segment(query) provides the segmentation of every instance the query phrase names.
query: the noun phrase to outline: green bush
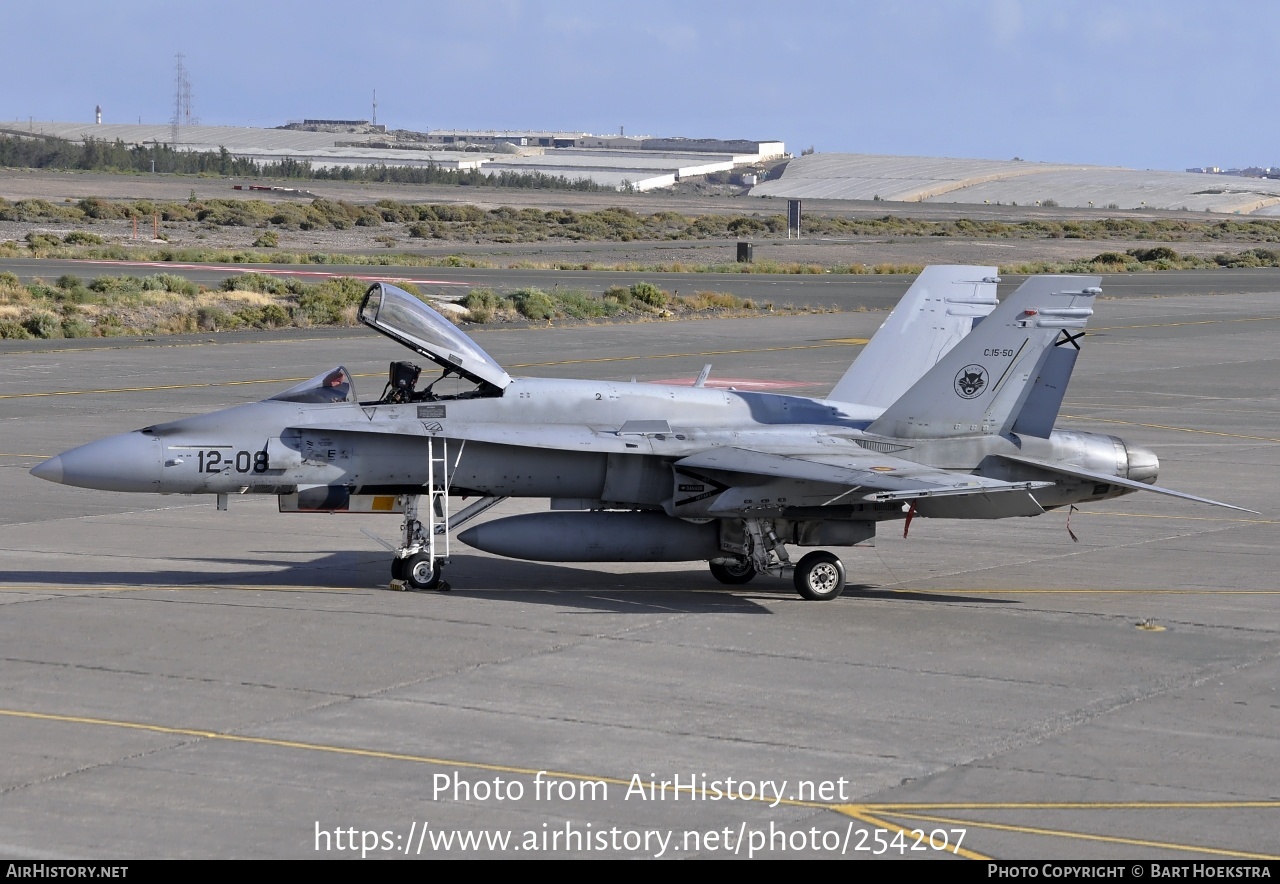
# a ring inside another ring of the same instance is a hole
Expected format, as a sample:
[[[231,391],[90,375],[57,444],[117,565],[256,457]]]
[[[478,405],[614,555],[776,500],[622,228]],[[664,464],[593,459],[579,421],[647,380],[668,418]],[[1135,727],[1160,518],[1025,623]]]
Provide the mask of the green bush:
[[[143,281],[137,277],[127,276],[116,277],[104,275],[94,278],[88,285],[88,289],[102,294],[117,295],[137,293],[143,291]]]
[[[499,305],[501,300],[491,289],[483,288],[477,288],[469,291],[460,304],[470,310],[485,307],[493,309]]]
[[[295,320],[300,318],[313,325],[346,325],[353,318],[355,309],[368,289],[363,281],[346,277],[327,280],[308,289],[300,295],[294,313]]]
[[[278,233],[272,230],[267,230],[260,234],[252,245],[257,248],[274,248],[279,246],[279,237]]]
[[[101,245],[105,242],[101,236],[85,231],[76,230],[69,233],[64,239],[65,243],[71,245]]]
[[[742,217],[732,220],[727,226],[728,232],[736,236],[742,236],[760,232],[767,229],[765,224],[757,219],[746,217]]]
[[[251,306],[235,311],[234,318],[240,324],[269,329],[278,328],[288,324],[290,319],[289,313],[282,307],[276,304],[270,304],[262,306]]]
[[[96,296],[82,285],[77,284],[70,287],[64,288],[60,286],[52,290],[46,290],[45,293],[58,303],[83,304],[97,300]]]
[[[55,248],[63,244],[62,240],[57,236],[53,234],[30,232],[24,236],[30,250],[34,251],[42,249],[46,249]]]
[[[460,303],[468,312],[465,318],[468,322],[483,323],[491,321],[503,301],[492,290],[485,288],[471,289]]]
[[[143,291],[165,291],[178,294],[182,294],[194,297],[199,293],[199,288],[194,282],[173,274],[154,274],[143,279],[141,286]]]
[[[621,311],[621,306],[615,301],[597,298],[586,292],[574,290],[559,292],[557,298],[560,311],[574,319],[586,319],[597,318],[615,315]]]
[[[1105,252],[1096,256],[1092,259],[1092,263],[1103,264],[1110,264],[1123,265],[1134,261],[1134,258],[1126,254],[1122,254],[1114,252]]]
[[[653,307],[662,308],[666,306],[669,300],[669,296],[667,292],[648,282],[637,282],[630,287],[630,292],[633,298]]]
[[[507,296],[519,314],[532,321],[549,320],[556,314],[556,307],[554,302],[548,294],[537,288],[530,288],[516,291]]]
[[[283,280],[271,275],[250,272],[224,279],[220,286],[222,291],[250,291],[264,294],[281,295],[288,293],[288,286]]]
[[[63,319],[61,324],[63,337],[70,338],[81,338],[94,336],[94,328],[92,324],[82,317],[76,316],[71,316]]]
[[[14,320],[5,319],[0,321],[0,339],[14,339],[23,340],[30,339],[32,336],[22,324]]]
[[[22,319],[21,324],[33,337],[45,339],[63,337],[62,325],[58,316],[52,313],[44,311],[36,311],[27,315]]]
[[[131,213],[130,209],[123,204],[108,201],[95,197],[81,199],[77,205],[85,217],[96,219],[112,220],[130,217]]]
[[[1177,261],[1179,256],[1176,251],[1168,247],[1160,246],[1146,249],[1131,249],[1127,251],[1127,254],[1137,259],[1139,262],[1146,263],[1164,260],[1171,261]]]
[[[407,230],[409,236],[413,238],[443,238],[443,228],[438,222],[428,221],[423,221],[410,224]]]
[[[196,309],[196,321],[198,329],[202,331],[215,331],[224,330],[235,327],[237,322],[232,315],[217,307],[207,306]]]
[[[620,285],[615,285],[607,288],[603,293],[603,298],[607,300],[616,301],[620,307],[625,308],[630,306],[633,300],[633,296],[630,288]]]
[[[468,310],[463,319],[468,322],[480,324],[486,323],[492,320],[494,315],[494,310],[484,305],[479,305]]]

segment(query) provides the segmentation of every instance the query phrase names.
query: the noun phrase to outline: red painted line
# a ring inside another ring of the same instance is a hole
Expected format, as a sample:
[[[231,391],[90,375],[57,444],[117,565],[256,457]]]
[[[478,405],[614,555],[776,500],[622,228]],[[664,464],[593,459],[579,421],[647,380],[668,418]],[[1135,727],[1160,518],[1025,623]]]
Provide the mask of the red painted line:
[[[457,281],[407,277],[401,276],[342,273],[319,271],[286,270],[258,267],[254,265],[187,264],[174,262],[152,261],[154,262],[128,261],[88,260],[79,263],[102,265],[147,268],[222,271],[233,271],[241,273],[258,273],[270,275],[287,276],[329,278],[347,277],[369,281],[398,280],[428,285],[454,285],[467,286],[471,284]]]

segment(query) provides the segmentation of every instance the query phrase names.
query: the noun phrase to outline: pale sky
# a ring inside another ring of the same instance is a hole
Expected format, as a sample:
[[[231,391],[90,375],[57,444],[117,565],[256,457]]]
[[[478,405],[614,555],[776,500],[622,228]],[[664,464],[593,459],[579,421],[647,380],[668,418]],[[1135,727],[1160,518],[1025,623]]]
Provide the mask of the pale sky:
[[[368,119],[376,88],[379,122],[394,128],[554,129],[586,132],[783,140],[794,154],[811,145],[820,151],[1055,161],[1179,170],[1191,165],[1280,165],[1280,6],[1266,0],[1090,2],[1086,0],[792,0],[788,2],[665,0],[626,3],[607,0],[366,0],[362,2],[243,0],[62,0],[56,4],[2,0],[5,71],[0,76],[0,118],[91,122],[98,103],[107,122],[167,122],[174,110],[174,54],[184,53],[195,113],[203,124],[271,126],[302,118]]]

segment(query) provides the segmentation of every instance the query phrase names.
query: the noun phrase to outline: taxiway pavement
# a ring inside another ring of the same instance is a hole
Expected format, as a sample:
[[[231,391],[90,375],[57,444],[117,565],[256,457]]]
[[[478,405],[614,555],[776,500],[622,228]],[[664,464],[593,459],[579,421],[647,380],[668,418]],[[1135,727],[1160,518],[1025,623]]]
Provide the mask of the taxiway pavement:
[[[785,582],[761,578],[742,588],[725,589],[700,565],[553,565],[504,560],[455,545],[447,594],[388,591],[388,553],[360,530],[394,537],[397,517],[279,515],[274,499],[236,498],[223,514],[207,499],[100,493],[42,483],[26,472],[42,458],[107,434],[264,397],[343,362],[370,398],[403,350],[365,330],[321,337],[3,352],[0,402],[0,855],[11,858],[279,857],[423,856],[956,856],[980,857],[1228,860],[1280,855],[1280,585],[1277,581],[1280,293],[1101,299],[1058,425],[1122,436],[1161,455],[1160,484],[1263,511],[1255,516],[1144,494],[1084,507],[1067,513],[995,522],[915,521],[908,538],[886,525],[875,548],[845,551],[851,586],[835,603],[802,602]],[[884,315],[845,314],[478,332],[477,341],[515,374],[688,381],[709,361],[714,381],[819,396],[828,390]],[[647,789],[677,778],[706,792]],[[507,502],[495,516],[540,506]]]

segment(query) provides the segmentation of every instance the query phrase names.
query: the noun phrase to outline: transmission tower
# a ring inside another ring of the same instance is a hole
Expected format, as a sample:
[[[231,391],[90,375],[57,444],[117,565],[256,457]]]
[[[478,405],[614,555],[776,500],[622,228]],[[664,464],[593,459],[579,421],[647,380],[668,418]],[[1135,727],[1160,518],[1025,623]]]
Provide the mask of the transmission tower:
[[[179,139],[179,130],[180,126],[198,125],[199,121],[193,114],[191,88],[184,64],[184,55],[179,52],[176,56],[175,72],[174,109],[171,121],[171,144],[176,149]]]

